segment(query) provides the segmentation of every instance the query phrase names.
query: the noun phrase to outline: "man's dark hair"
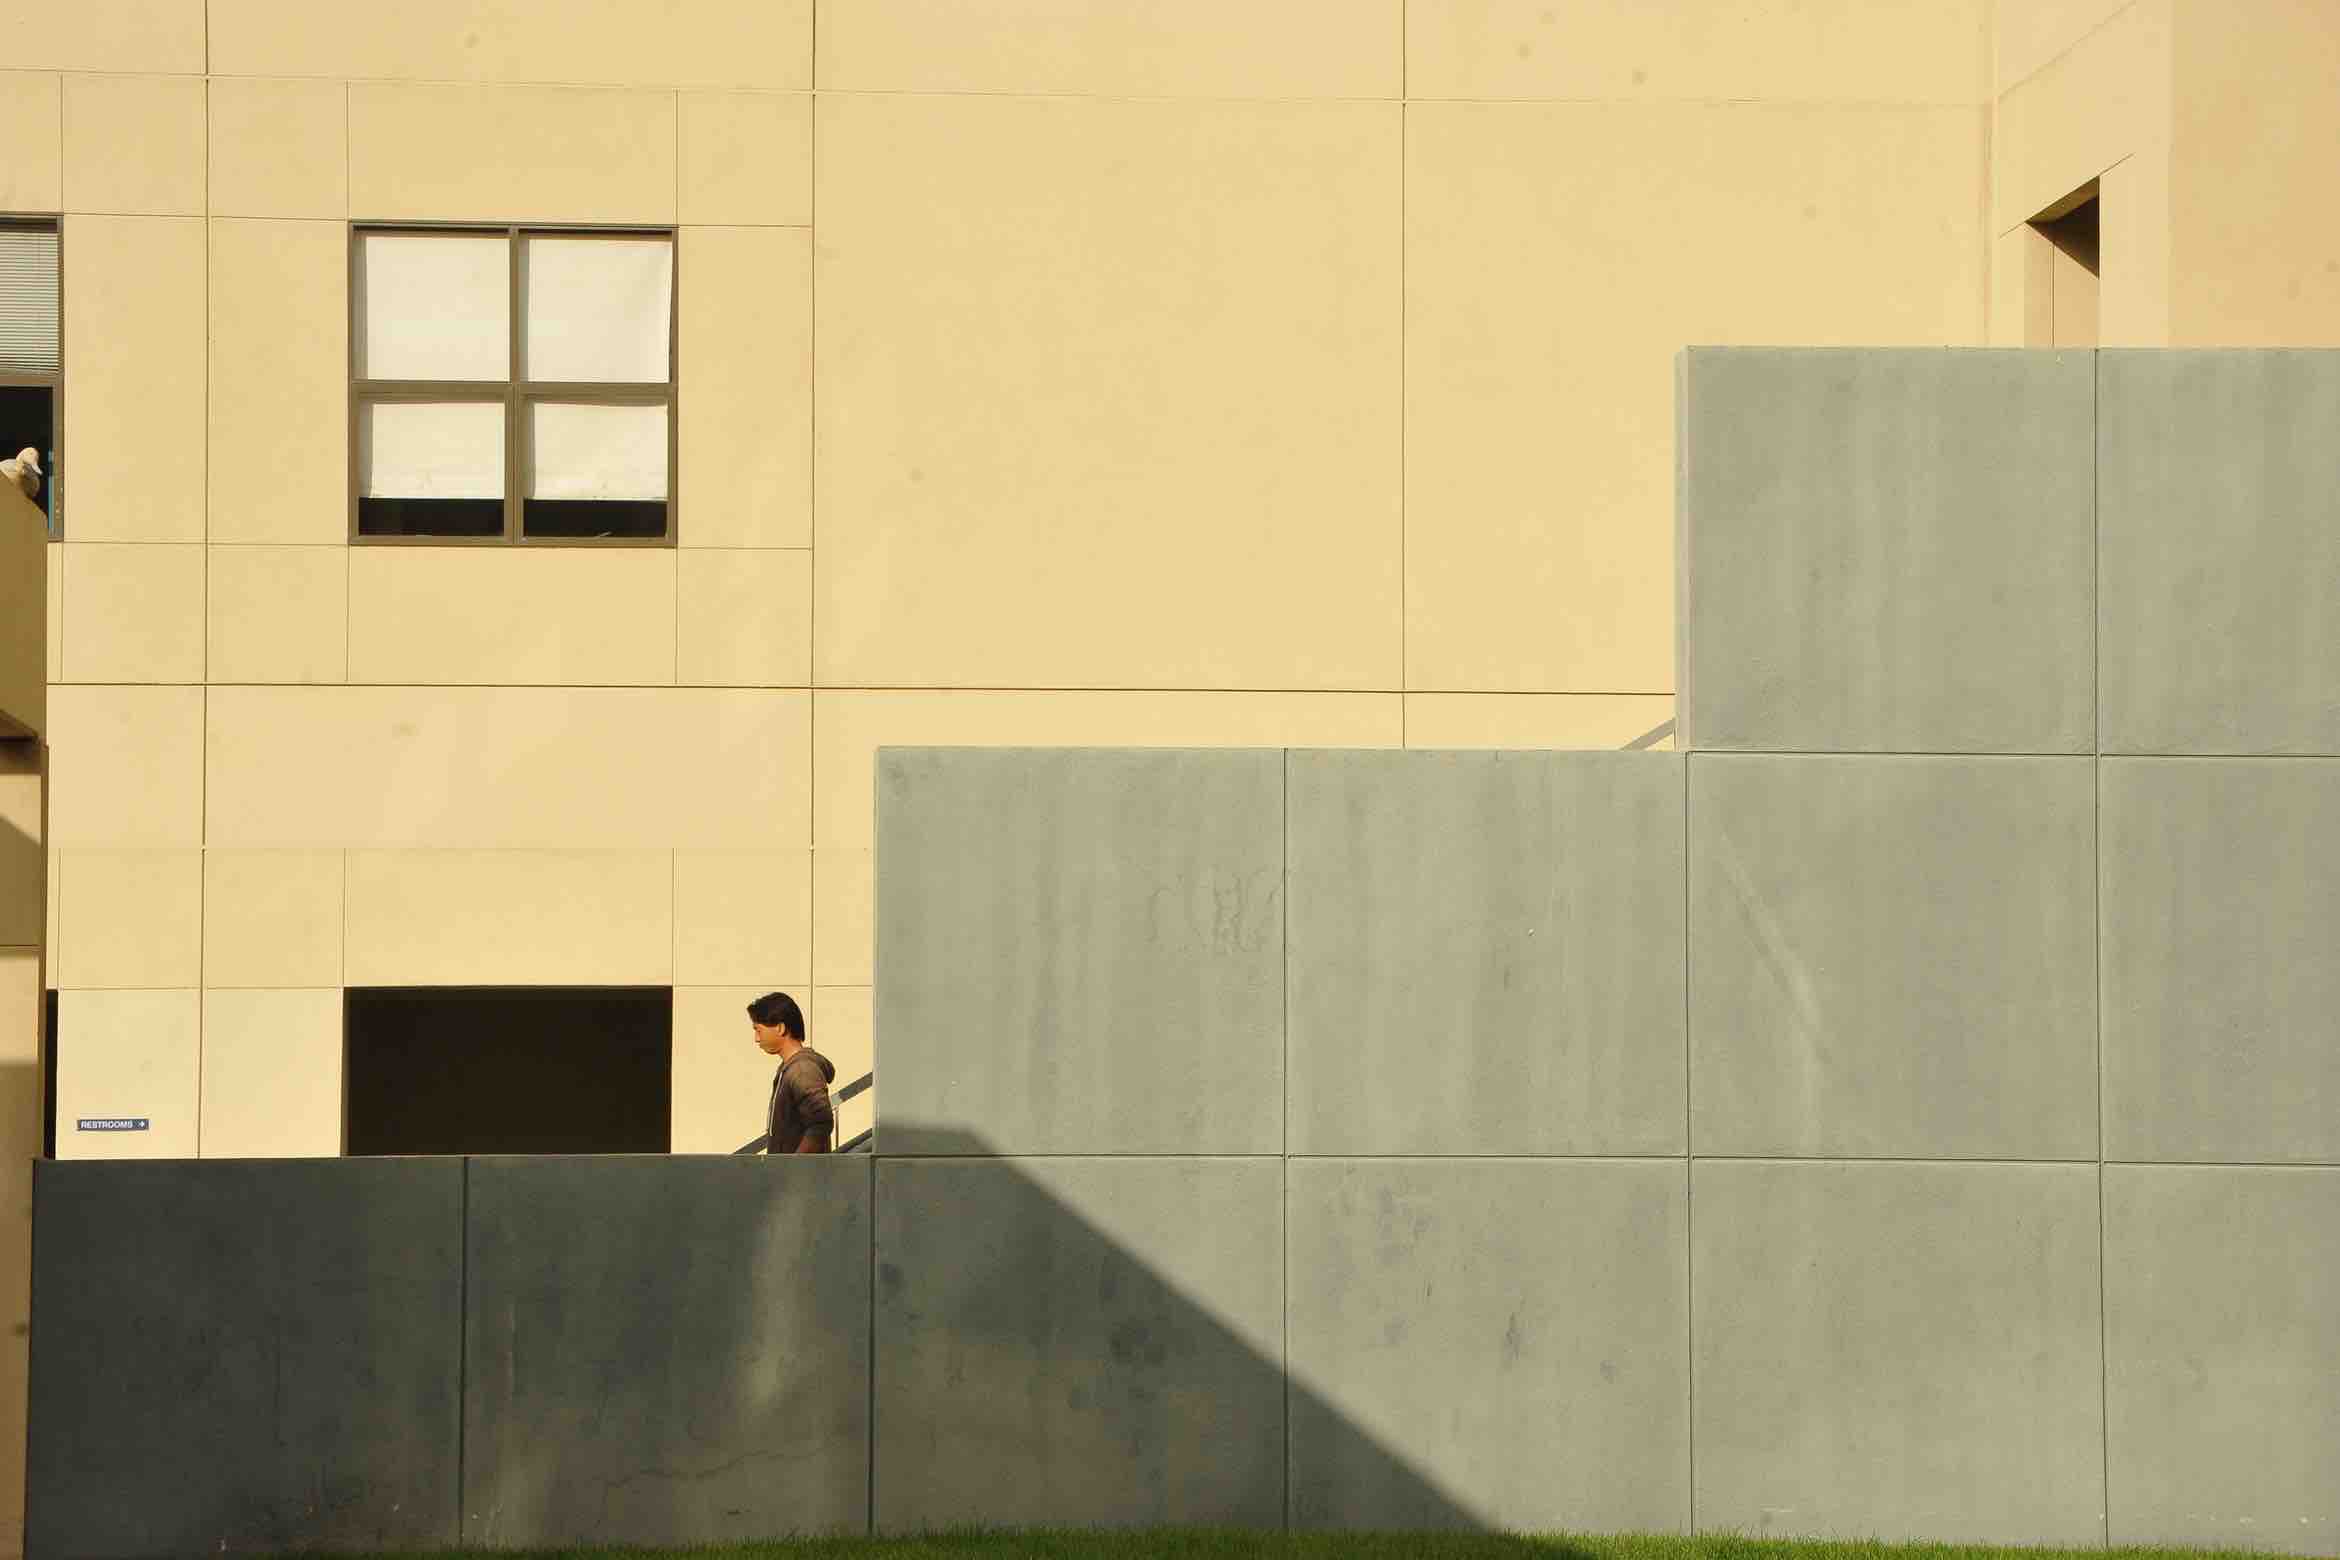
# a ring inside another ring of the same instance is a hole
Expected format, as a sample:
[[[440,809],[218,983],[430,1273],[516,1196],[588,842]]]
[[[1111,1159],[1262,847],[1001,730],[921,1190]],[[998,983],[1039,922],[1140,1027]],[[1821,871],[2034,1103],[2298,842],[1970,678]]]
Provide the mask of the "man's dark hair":
[[[753,1023],[766,1028],[778,1027],[801,1043],[805,1037],[805,1024],[800,1008],[793,998],[783,992],[771,992],[749,1004],[746,1010]]]

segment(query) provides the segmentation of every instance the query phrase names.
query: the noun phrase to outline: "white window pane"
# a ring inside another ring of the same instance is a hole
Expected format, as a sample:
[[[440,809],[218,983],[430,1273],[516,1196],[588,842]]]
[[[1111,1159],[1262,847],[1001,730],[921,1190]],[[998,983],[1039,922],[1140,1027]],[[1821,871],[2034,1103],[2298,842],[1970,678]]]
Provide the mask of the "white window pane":
[[[58,236],[54,230],[0,227],[0,371],[51,376],[59,372]]]
[[[420,234],[366,234],[362,235],[357,285],[361,288],[359,375],[374,380],[500,381],[507,378],[510,352],[509,240],[499,236]]]
[[[667,497],[668,408],[663,405],[599,405],[537,401],[530,405],[530,464],[527,497],[557,500],[662,500]]]
[[[446,499],[502,497],[504,489],[504,408],[501,402],[368,402],[359,409],[361,496]]]
[[[523,349],[526,378],[538,382],[601,382],[662,383],[668,380],[672,244],[665,239],[541,238],[524,239],[522,283],[525,314]]]

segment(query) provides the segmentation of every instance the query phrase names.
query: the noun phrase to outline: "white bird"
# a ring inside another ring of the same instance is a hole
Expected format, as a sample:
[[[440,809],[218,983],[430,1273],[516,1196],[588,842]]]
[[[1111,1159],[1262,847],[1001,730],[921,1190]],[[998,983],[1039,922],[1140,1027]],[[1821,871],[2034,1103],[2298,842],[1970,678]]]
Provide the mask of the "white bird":
[[[14,459],[0,460],[0,477],[12,483],[29,499],[37,499],[43,474],[37,449],[27,447],[19,451]]]

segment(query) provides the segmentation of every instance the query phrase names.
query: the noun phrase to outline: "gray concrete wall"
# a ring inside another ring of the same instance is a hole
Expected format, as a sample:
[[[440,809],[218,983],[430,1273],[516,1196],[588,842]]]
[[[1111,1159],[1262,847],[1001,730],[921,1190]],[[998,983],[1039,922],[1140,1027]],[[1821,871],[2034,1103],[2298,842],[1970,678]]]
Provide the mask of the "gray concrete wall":
[[[917,1389],[878,1393],[880,1526],[990,1519],[997,1497],[896,1465],[975,1457],[992,1485],[1096,1487],[1159,1520],[1266,1520],[1264,1497],[1209,1457],[1256,1373],[1197,1367],[1183,1396],[1146,1399],[1148,1351],[1094,1347],[1111,1307],[1099,1251],[1059,1267],[1054,1245],[941,1237],[883,1190],[919,1154],[1019,1193],[1017,1230],[1050,1200],[1192,1308],[1185,1326],[1287,1373],[1281,1507],[1293,1526],[1693,1527],[1836,1536],[2340,1548],[2340,1249],[2340,854],[2340,612],[2333,608],[2340,354],[1694,350],[1681,363],[1681,754],[885,752],[879,762],[877,1037],[892,1079],[879,1127],[881,1340],[919,1338]],[[1194,1224],[1159,1224],[1160,1192],[1111,1191],[1123,1154],[1126,1181],[1279,1179],[1234,1217],[1192,1197]],[[1029,1394],[1013,1413],[921,1418],[953,1379]],[[1249,1262],[1273,1288],[1281,1333],[1265,1338],[1232,1273]],[[1158,915],[1220,882],[1207,946]],[[1044,1100],[1001,1099],[990,1079],[1048,1081]],[[1026,1258],[1068,1286],[1043,1302]]]

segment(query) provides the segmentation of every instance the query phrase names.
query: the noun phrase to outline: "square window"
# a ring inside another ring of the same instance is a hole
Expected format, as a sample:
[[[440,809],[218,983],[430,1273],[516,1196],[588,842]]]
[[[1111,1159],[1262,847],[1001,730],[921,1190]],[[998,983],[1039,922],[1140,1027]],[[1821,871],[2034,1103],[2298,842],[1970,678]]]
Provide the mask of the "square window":
[[[672,542],[674,246],[671,232],[542,232],[514,229],[361,229],[353,234],[353,530],[357,540],[432,536],[486,541]]]

